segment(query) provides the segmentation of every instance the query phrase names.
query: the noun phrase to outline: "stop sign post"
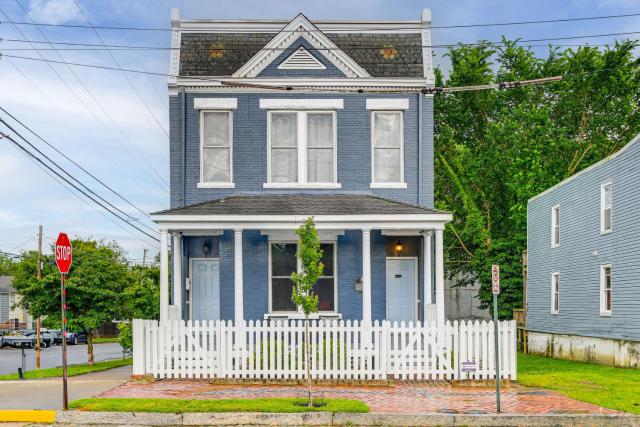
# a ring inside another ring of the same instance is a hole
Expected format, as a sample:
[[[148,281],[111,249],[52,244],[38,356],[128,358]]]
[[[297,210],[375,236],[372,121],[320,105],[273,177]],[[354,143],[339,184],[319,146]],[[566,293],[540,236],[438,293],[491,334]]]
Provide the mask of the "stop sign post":
[[[66,304],[66,276],[70,269],[72,262],[72,248],[71,243],[66,233],[60,233],[56,241],[55,252],[56,263],[61,274],[61,305],[62,327],[62,347],[63,385],[63,410],[68,410],[67,368],[67,322],[66,313],[67,309]]]
[[[495,371],[496,385],[496,409],[499,414],[501,412],[500,403],[500,364],[499,341],[498,316],[498,303],[497,298],[500,292],[500,272],[499,265],[492,265],[491,273],[492,277],[493,310],[494,326],[495,352],[495,365],[496,373]]]

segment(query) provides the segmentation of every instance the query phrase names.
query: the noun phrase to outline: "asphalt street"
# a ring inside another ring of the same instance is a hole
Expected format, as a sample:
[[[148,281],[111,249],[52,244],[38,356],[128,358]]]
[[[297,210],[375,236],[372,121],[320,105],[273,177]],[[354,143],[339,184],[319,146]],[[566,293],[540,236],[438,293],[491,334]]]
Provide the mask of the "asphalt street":
[[[18,372],[17,368],[21,366],[21,350],[7,347],[0,349],[0,375]],[[96,361],[120,358],[122,357],[122,349],[118,343],[105,343],[101,344],[94,344],[94,355]],[[41,368],[47,368],[61,366],[62,362],[62,346],[55,346],[41,349]],[[76,364],[87,363],[87,344],[80,344],[78,345],[68,345],[68,364]],[[26,361],[26,370],[35,370],[35,349],[25,349]]]
[[[60,410],[62,405],[62,381],[60,377],[43,379],[2,381],[0,385],[0,409],[47,409]],[[72,377],[68,379],[69,401],[95,396],[120,385],[128,380],[131,375],[131,365],[118,368]]]

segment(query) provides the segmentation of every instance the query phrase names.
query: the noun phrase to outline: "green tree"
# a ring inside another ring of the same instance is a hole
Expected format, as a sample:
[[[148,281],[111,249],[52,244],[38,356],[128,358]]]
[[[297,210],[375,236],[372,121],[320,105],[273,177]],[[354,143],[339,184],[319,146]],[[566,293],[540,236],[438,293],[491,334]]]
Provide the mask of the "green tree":
[[[16,264],[13,258],[9,256],[2,254],[0,254],[0,276],[3,275],[13,275],[13,272]]]
[[[132,330],[130,320],[135,318],[144,319],[158,319],[160,310],[160,296],[159,279],[160,273],[158,267],[154,267],[132,266],[129,272],[129,286],[124,290],[123,319],[127,320],[118,324],[120,343],[123,349],[131,349],[132,345]]]
[[[483,91],[442,94],[435,97],[435,191],[436,207],[454,212],[454,220],[447,226],[445,237],[448,276],[457,278],[461,287],[478,280],[481,285],[479,296],[483,308],[491,308],[490,264],[501,264],[500,318],[510,318],[513,309],[522,306],[521,252],[526,249],[527,203],[531,197],[618,150],[640,131],[640,60],[632,55],[637,42],[621,42],[604,49],[588,47],[564,50],[550,49],[546,58],[537,58],[531,50],[505,39],[504,46],[496,47],[488,44],[455,47],[448,52],[452,67],[447,80],[438,69],[436,85],[461,86],[561,75],[563,79],[559,82],[500,91]]]
[[[305,338],[306,360],[306,370],[308,386],[308,406],[313,407],[311,373],[310,369],[311,357],[309,327],[309,315],[318,311],[318,297],[314,292],[314,287],[324,270],[324,266],[321,261],[322,255],[322,251],[313,218],[309,217],[305,221],[296,231],[298,238],[297,258],[300,261],[301,271],[292,273],[291,277],[294,283],[292,294],[292,301],[301,308],[305,315]]]
[[[86,330],[88,334],[88,362],[92,365],[94,361],[93,348],[93,331],[106,322],[121,317],[123,309],[124,292],[129,283],[128,268],[121,249],[115,242],[107,243],[89,240],[73,239],[72,243],[73,251],[73,263],[67,278],[67,326],[70,331]],[[55,265],[55,261],[52,255],[43,257],[44,264],[42,280],[36,279],[37,254],[34,250],[24,254],[17,266],[14,278],[14,287],[22,295],[21,304],[30,311],[33,316],[47,316],[60,318],[60,275]]]

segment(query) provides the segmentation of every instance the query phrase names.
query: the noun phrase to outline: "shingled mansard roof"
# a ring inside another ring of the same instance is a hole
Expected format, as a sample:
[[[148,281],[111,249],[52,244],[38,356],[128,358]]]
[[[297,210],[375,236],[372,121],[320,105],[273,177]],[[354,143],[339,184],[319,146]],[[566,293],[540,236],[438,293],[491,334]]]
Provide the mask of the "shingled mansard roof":
[[[431,12],[425,9],[420,20],[372,21],[314,21],[301,14],[289,21],[281,20],[193,20],[181,18],[176,8],[172,12],[172,41],[171,74],[188,77],[260,78],[259,73],[275,60],[282,61],[278,56],[290,46],[302,39],[312,45],[311,54],[336,65],[349,78],[374,79],[419,79],[429,84],[434,84],[430,45]],[[190,79],[194,85],[205,80]],[[177,79],[171,77],[169,84],[176,83]]]
[[[338,194],[265,194],[263,195],[236,195],[183,207],[157,212],[151,215],[260,215],[284,215],[307,216],[330,215],[410,215],[449,214],[445,212],[370,195]]]

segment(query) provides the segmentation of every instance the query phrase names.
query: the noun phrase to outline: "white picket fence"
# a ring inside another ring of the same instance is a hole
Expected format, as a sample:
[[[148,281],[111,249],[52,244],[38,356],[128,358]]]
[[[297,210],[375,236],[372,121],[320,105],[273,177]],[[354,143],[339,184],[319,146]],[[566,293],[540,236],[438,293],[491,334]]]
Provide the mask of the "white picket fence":
[[[357,321],[327,320],[310,321],[311,374],[314,379],[337,380],[376,380],[393,378],[422,380],[433,379],[495,379],[494,322],[446,322],[445,328],[437,328],[435,324],[378,322],[363,324]],[[306,377],[305,332],[304,320],[288,320],[250,321],[235,326],[232,321],[187,322],[178,320],[163,322],[135,319],[133,323],[133,375],[152,375],[157,378],[235,378],[258,379],[302,379]],[[500,361],[500,376],[504,379],[516,379],[516,326],[514,321],[499,322]]]

